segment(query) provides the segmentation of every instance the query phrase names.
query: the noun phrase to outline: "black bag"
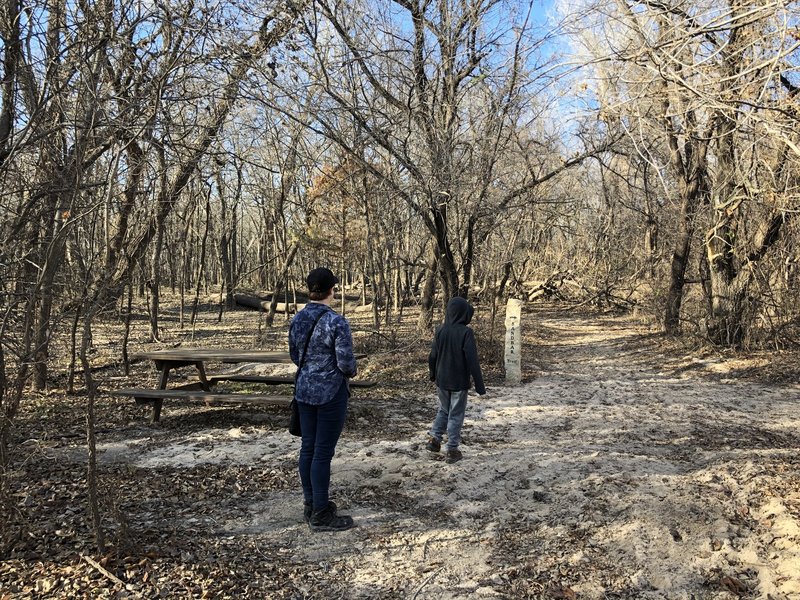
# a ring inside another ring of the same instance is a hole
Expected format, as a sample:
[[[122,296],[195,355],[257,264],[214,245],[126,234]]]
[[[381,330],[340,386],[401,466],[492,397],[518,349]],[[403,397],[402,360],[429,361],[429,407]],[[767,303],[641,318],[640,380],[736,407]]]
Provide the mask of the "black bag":
[[[290,404],[290,411],[288,431],[292,436],[302,436],[298,404],[294,394]],[[309,333],[306,339],[304,348],[300,363],[295,374],[295,388],[299,373],[304,364],[309,343],[319,319],[325,314],[324,310],[315,320]]]
[[[291,435],[296,436],[301,436],[302,432],[301,431],[299,411],[297,402],[295,398],[293,397],[290,404],[290,413],[288,430]]]

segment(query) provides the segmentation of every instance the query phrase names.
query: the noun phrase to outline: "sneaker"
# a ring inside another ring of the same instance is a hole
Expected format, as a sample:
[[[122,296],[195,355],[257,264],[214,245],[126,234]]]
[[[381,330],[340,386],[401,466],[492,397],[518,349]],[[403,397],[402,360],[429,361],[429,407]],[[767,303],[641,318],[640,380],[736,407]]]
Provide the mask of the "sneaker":
[[[440,452],[441,446],[441,442],[430,436],[426,445],[426,449],[431,452],[437,453]]]
[[[336,506],[331,501],[325,509],[313,512],[309,521],[309,526],[312,531],[342,531],[354,527],[354,523],[352,517],[343,515],[337,515],[336,510]]]
[[[451,464],[459,461],[464,457],[461,451],[457,449],[450,449],[446,451],[445,463]]]

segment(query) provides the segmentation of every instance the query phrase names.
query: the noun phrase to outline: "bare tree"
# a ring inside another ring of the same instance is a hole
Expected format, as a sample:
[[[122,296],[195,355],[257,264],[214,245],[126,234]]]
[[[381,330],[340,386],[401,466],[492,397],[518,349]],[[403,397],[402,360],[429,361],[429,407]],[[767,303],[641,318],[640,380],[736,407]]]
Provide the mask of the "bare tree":
[[[690,8],[680,3],[618,1],[612,6],[597,6],[593,13],[592,28],[582,34],[596,65],[603,116],[611,125],[625,129],[641,156],[657,170],[669,166],[663,185],[670,192],[674,185],[677,213],[665,227],[673,242],[669,282],[667,286],[664,324],[666,332],[678,333],[690,254],[697,227],[710,220],[700,270],[708,300],[707,330],[711,338],[725,344],[739,344],[746,329],[743,320],[754,266],[777,241],[779,232],[791,209],[786,185],[792,186],[793,159],[791,125],[796,119],[786,102],[795,88],[783,73],[798,43],[789,35],[779,35],[788,23],[785,5],[773,2],[748,9],[736,2],[698,4]],[[659,160],[661,153],[669,157],[665,163]]]
[[[472,279],[475,249],[493,230],[496,216],[515,204],[528,202],[534,188],[600,150],[595,147],[566,160],[531,161],[526,169],[513,168],[502,159],[518,143],[514,132],[533,84],[528,67],[532,43],[528,13],[506,14],[500,21],[516,24],[515,33],[494,24],[502,3],[492,0],[434,3],[400,0],[376,5],[349,8],[318,2],[319,12],[306,22],[306,31],[315,51],[304,66],[324,92],[324,102],[308,125],[328,137],[357,160],[363,156],[364,140],[344,137],[342,123],[352,121],[369,142],[371,155],[382,155],[387,168],[378,169],[376,161],[364,161],[363,166],[412,209],[435,243],[438,269],[445,297],[466,293]],[[413,28],[410,32],[391,17],[392,11],[400,11]],[[337,33],[338,43],[330,38],[330,27]],[[498,193],[498,182],[502,180],[505,193]],[[498,41],[508,34],[510,41],[504,45]],[[502,56],[492,50],[503,47]]]

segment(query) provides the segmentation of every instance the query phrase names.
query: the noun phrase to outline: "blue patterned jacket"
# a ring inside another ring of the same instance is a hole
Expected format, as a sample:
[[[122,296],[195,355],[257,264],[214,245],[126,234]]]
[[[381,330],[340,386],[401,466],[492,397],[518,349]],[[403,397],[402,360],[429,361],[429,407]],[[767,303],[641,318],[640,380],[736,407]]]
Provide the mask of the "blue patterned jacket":
[[[295,388],[295,396],[298,401],[314,405],[322,405],[332,400],[345,379],[355,376],[357,371],[356,362],[353,350],[351,330],[348,321],[325,304],[309,302],[292,320],[289,331],[289,348],[292,361],[299,366],[305,342],[316,318],[321,315],[309,343],[306,360],[298,376]]]

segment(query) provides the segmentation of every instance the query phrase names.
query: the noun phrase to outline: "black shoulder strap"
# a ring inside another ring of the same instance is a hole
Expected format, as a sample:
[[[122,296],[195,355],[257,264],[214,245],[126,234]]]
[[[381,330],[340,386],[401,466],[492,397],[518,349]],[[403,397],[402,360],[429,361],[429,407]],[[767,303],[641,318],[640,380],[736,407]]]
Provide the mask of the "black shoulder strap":
[[[324,309],[316,318],[308,335],[306,339],[302,356],[296,372],[295,379],[304,365],[309,344],[314,331],[317,324],[326,311]]]

